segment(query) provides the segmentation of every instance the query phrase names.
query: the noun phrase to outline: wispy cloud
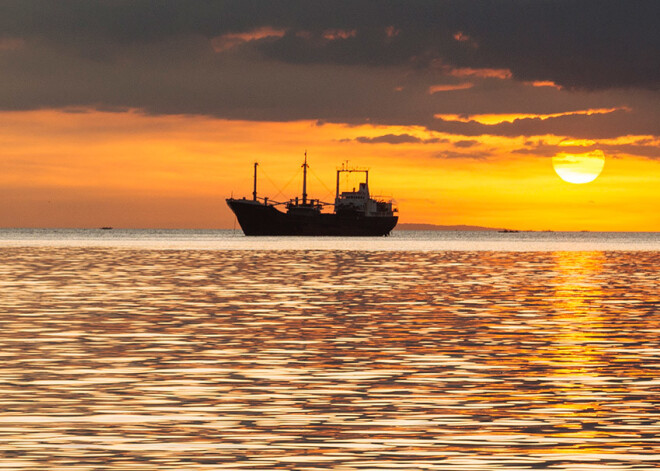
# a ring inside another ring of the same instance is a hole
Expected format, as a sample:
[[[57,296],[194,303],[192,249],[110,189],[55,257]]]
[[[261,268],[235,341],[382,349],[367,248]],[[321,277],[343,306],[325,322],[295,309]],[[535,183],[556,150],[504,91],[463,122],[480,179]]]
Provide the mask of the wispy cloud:
[[[405,144],[409,143],[430,144],[441,142],[439,138],[421,138],[408,134],[386,134],[379,136],[371,137],[361,136],[354,139],[357,142],[367,144],[378,144],[382,143],[391,144]]]
[[[352,38],[356,37],[357,33],[356,29],[350,30],[334,29],[330,29],[323,32],[322,37],[328,40],[336,40]]]
[[[515,154],[531,155],[543,157],[551,157],[560,154],[582,154],[593,151],[602,151],[606,157],[614,157],[631,156],[655,159],[660,159],[660,140],[643,138],[641,139],[635,139],[629,142],[617,142],[617,140],[603,140],[599,141],[589,140],[568,140],[557,143],[549,143],[542,140],[526,142],[524,146],[510,151]]]
[[[480,143],[476,140],[460,140],[453,143],[454,147],[461,148],[469,148],[474,146]]]
[[[447,92],[451,91],[464,90],[472,88],[474,84],[470,82],[466,82],[458,84],[443,84],[433,85],[429,87],[428,92],[430,94],[434,94],[440,92]]]
[[[283,37],[286,32],[284,29],[276,29],[269,27],[261,27],[249,31],[233,33],[227,33],[211,39],[212,46],[215,52],[223,52],[245,43],[263,39],[274,39]]]
[[[521,113],[497,114],[482,114],[468,115],[446,114],[436,114],[435,118],[447,121],[456,121],[466,123],[473,121],[485,125],[494,125],[502,123],[512,123],[517,120],[532,119],[546,120],[552,118],[567,116],[573,116],[584,115],[589,116],[599,114],[606,114],[621,110],[626,111],[631,111],[626,107],[611,108],[591,109],[570,111],[547,114]]]
[[[556,84],[555,82],[547,80],[543,80],[545,81],[539,81],[525,82],[525,84],[530,85],[537,88],[542,87],[549,87],[554,88],[561,91],[562,87],[561,86]]]
[[[478,68],[453,68],[449,67],[445,69],[445,74],[457,77],[472,77],[487,78],[508,79],[512,77],[512,74],[510,70],[506,69]]]

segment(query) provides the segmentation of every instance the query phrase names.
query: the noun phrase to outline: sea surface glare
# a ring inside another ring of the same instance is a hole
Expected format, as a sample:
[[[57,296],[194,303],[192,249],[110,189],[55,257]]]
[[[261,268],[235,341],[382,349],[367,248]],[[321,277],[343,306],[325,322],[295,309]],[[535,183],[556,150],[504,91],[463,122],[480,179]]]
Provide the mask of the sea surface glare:
[[[21,246],[7,234],[0,247],[0,469],[90,471],[113,470],[360,470],[650,470],[660,467],[660,250],[564,250],[507,251],[475,250],[350,250],[352,241],[344,239],[345,249],[289,250],[290,238],[279,250],[174,248],[116,243],[90,244],[68,238],[30,238]]]

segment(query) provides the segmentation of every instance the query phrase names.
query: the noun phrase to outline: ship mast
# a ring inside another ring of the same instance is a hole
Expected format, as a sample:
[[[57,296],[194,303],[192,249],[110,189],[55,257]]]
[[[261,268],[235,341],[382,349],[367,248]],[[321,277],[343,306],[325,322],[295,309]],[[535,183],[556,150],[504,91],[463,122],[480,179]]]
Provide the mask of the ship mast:
[[[257,201],[257,172],[258,162],[255,162],[254,165],[253,187],[253,201]]]
[[[307,161],[307,152],[305,149],[305,156],[303,166],[302,164],[303,170],[303,183],[302,204],[306,206],[307,194],[306,188],[307,170],[308,166]]]

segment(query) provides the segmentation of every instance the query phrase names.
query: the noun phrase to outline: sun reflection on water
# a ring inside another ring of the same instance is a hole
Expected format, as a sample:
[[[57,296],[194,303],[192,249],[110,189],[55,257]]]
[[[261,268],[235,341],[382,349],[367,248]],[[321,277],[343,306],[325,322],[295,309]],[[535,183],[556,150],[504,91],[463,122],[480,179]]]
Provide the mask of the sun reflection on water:
[[[558,252],[553,254],[556,262],[554,270],[557,274],[554,296],[552,297],[553,313],[560,328],[554,341],[557,348],[557,354],[552,360],[556,365],[565,367],[560,373],[568,375],[577,374],[600,362],[598,355],[601,349],[597,342],[602,339],[603,315],[598,304],[604,297],[600,278],[603,271],[603,254],[599,252]]]

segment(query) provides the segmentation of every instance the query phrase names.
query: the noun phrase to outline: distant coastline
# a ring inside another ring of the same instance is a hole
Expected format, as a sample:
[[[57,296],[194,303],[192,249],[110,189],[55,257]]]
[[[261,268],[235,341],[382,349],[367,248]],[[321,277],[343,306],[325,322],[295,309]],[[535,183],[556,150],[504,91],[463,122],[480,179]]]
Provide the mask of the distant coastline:
[[[438,231],[502,231],[506,228],[495,228],[479,226],[465,225],[439,225],[433,224],[411,223],[399,223],[394,230],[415,230]]]

